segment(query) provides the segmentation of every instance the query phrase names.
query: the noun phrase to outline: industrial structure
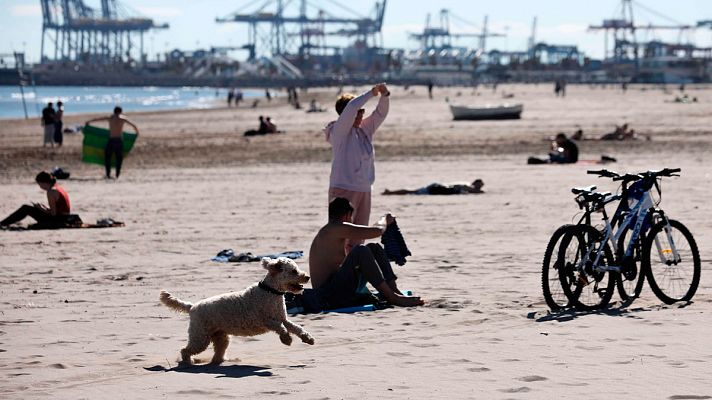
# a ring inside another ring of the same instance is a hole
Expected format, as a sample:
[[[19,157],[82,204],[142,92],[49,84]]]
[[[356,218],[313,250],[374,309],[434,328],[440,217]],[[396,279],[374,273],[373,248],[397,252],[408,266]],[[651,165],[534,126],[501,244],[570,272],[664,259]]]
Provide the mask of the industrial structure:
[[[712,49],[698,47],[690,42],[689,37],[696,29],[712,25],[711,21],[700,21],[695,25],[681,23],[634,0],[621,0],[619,17],[605,20],[599,25],[590,25],[588,30],[604,32],[604,55],[603,65],[611,74],[621,77],[631,77],[635,80],[654,82],[692,82],[701,81],[709,78],[708,68],[712,59]],[[642,40],[641,34],[647,37],[657,31],[677,31],[678,35],[677,42],[673,43],[660,40]],[[642,11],[668,22],[664,24],[637,24],[633,13]]]
[[[371,81],[375,78],[408,84],[416,83],[455,84],[495,81],[540,81],[553,80],[582,81],[699,82],[712,80],[712,48],[695,46],[689,38],[697,29],[712,29],[712,20],[702,20],[692,24],[684,24],[645,6],[637,0],[620,0],[616,16],[590,28],[604,33],[605,56],[603,60],[590,60],[574,44],[553,44],[537,40],[537,18],[533,19],[530,38],[521,50],[513,51],[492,46],[492,39],[507,37],[505,33],[490,31],[486,14],[481,24],[475,24],[447,9],[441,9],[435,20],[428,14],[422,31],[408,35],[420,45],[414,50],[385,48],[382,31],[387,0],[375,0],[366,6],[345,4],[347,0],[244,0],[241,8],[215,22],[238,24],[244,28],[245,42],[236,45],[189,49],[166,49],[164,56],[149,60],[143,48],[145,34],[150,31],[169,28],[126,8],[117,0],[40,0],[42,12],[41,64],[22,69],[23,75],[6,63],[11,57],[0,58],[0,81],[15,83],[18,79],[42,84],[231,85],[239,82],[264,86],[320,85]],[[654,34],[659,31],[677,32],[677,40],[664,41]],[[664,23],[641,23],[641,14],[651,16]],[[246,61],[234,59],[235,51],[245,51]]]
[[[153,29],[168,29],[168,24],[157,25],[151,19],[132,16],[117,0],[101,0],[101,10],[86,5],[83,0],[40,0],[43,19],[42,28],[41,63],[70,61],[91,65],[109,65],[142,63],[145,59],[143,48],[144,33]],[[134,54],[138,50],[138,57]]]
[[[478,42],[477,49],[481,52],[486,52],[487,37],[505,37],[506,35],[501,33],[491,32],[488,29],[488,16],[485,15],[483,24],[480,33],[468,32],[452,32],[450,28],[450,18],[458,20],[469,26],[475,26],[475,25],[452,13],[447,9],[441,9],[440,14],[440,26],[430,26],[431,14],[427,14],[425,26],[421,33],[413,33],[408,36],[413,39],[418,40],[421,44],[421,50],[425,51],[436,50],[440,50],[453,48],[453,39],[468,38],[477,38]]]
[[[245,7],[225,17],[215,19],[219,23],[238,23],[247,25],[247,43],[242,46],[248,53],[248,61],[253,61],[260,57],[268,59],[274,68],[285,74],[300,77],[303,70],[314,70],[321,73],[334,72],[333,69],[343,65],[345,72],[374,69],[387,69],[385,56],[382,50],[383,42],[381,33],[387,0],[377,1],[370,16],[364,16],[333,0],[328,1],[332,5],[352,15],[348,16],[337,15],[322,8],[315,7],[306,0],[296,2],[280,0],[268,0],[250,12],[245,10],[253,6],[253,2],[247,3]],[[342,37],[352,41],[350,47],[330,44],[328,37]]]

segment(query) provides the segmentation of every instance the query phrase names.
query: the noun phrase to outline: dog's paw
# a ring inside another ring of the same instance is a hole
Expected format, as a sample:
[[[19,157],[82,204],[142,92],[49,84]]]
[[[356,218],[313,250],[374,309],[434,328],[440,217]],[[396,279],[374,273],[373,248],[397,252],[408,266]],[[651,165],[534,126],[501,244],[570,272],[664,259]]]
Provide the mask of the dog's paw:
[[[315,341],[313,337],[310,334],[306,333],[300,336],[300,337],[303,342],[308,344],[310,345],[314,345]]]
[[[293,340],[291,336],[292,335],[286,334],[280,335],[280,339],[282,343],[288,346],[290,346]]]

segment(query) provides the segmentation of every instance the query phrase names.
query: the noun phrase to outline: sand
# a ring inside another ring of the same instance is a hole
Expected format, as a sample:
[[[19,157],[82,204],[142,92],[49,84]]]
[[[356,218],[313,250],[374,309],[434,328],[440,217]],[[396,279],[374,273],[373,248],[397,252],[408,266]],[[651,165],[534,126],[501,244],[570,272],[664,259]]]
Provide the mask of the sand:
[[[325,221],[330,152],[319,131],[333,113],[308,114],[288,108],[281,99],[257,109],[162,112],[130,115],[143,131],[135,150],[126,160],[121,180],[105,181],[102,167],[78,162],[81,137],[68,134],[61,150],[40,149],[41,133],[38,121],[0,121],[0,215],[4,216],[26,201],[44,201],[43,193],[31,180],[37,171],[59,165],[71,171],[73,179],[62,183],[71,196],[73,210],[89,222],[108,217],[126,222],[126,228],[52,231],[0,231],[0,383],[3,398],[269,398],[277,395],[300,399],[363,398],[549,398],[553,397],[697,399],[712,398],[709,376],[712,371],[712,282],[711,277],[712,210],[706,204],[712,194],[710,170],[712,87],[687,87],[700,104],[666,104],[675,95],[650,87],[633,87],[624,95],[618,90],[569,85],[566,100],[555,98],[551,86],[500,86],[497,93],[486,87],[475,97],[471,88],[435,89],[436,100],[428,100],[424,88],[393,88],[391,113],[377,135],[377,179],[374,186],[373,215],[393,211],[413,253],[404,267],[395,267],[402,286],[428,299],[425,307],[343,315],[325,314],[292,317],[315,336],[315,347],[296,341],[288,348],[274,334],[233,339],[223,366],[173,370],[187,336],[187,320],[157,302],[161,288],[189,301],[244,288],[264,275],[258,263],[220,264],[208,259],[224,248],[261,253],[288,250],[308,250],[313,235]],[[594,159],[609,153],[620,161],[606,166],[619,172],[681,166],[682,177],[664,180],[662,208],[691,228],[703,259],[701,284],[691,304],[664,306],[647,287],[632,305],[622,306],[617,296],[608,311],[549,313],[541,293],[541,260],[551,232],[578,213],[569,187],[597,183],[600,188],[616,190],[615,184],[585,175],[594,165],[526,166],[527,155],[547,152],[546,137],[581,126],[586,133],[600,134],[625,121],[652,140],[621,143],[582,143],[582,159]],[[452,122],[444,98],[454,103],[501,102],[502,89],[526,105],[521,121]],[[483,178],[485,195],[435,197],[378,195],[383,189]],[[271,115],[287,134],[244,139],[240,132],[252,128],[260,114]],[[335,95],[332,89],[313,94],[325,103]],[[88,116],[67,116],[65,125],[79,124]],[[198,357],[205,362],[213,355],[210,349]]]

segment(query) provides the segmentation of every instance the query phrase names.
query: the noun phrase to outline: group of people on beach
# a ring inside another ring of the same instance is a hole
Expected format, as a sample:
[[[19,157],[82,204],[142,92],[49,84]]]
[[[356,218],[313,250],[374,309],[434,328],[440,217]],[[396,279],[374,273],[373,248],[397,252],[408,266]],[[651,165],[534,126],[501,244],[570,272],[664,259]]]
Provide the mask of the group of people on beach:
[[[70,212],[69,194],[57,183],[57,176],[50,172],[42,171],[37,174],[35,181],[41,189],[47,192],[47,206],[39,203],[25,204],[0,222],[0,229],[6,229],[11,225],[19,222],[29,216],[42,226],[56,228],[67,225],[74,216]],[[105,151],[105,162],[106,178],[111,179],[112,156],[116,162],[116,179],[120,176],[123,157],[123,131],[125,123],[132,126],[138,135],[140,129],[123,115],[121,107],[116,106],[112,115],[88,120],[86,124],[99,121],[109,121],[109,136]],[[45,122],[43,109],[43,122]],[[57,104],[61,107],[61,102]]]
[[[258,118],[258,128],[249,130],[244,132],[244,136],[253,136],[270,134],[277,133],[283,133],[283,131],[279,130],[276,125],[269,116],[266,117],[261,115]]]
[[[46,107],[42,109],[41,125],[43,128],[43,146],[45,147],[49,146],[52,147],[56,146],[61,147],[63,142],[63,119],[64,109],[62,101],[58,101],[56,110],[53,103],[49,102]]]
[[[228,90],[227,95],[227,103],[228,107],[232,107],[234,102],[235,107],[239,106],[239,103],[242,102],[244,96],[242,91],[238,89],[234,88],[232,88]]]

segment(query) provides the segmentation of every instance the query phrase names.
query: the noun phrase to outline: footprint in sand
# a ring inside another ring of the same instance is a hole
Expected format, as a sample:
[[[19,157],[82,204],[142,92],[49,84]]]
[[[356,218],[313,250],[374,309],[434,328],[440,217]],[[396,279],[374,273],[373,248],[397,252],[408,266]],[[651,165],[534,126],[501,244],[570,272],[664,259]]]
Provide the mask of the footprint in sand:
[[[548,380],[548,378],[541,376],[536,375],[532,375],[530,376],[526,376],[518,378],[517,379],[521,381],[527,382],[531,382],[542,381]]]
[[[508,393],[525,393],[531,391],[531,389],[527,387],[523,386],[524,387],[512,388],[506,389],[502,389],[498,390],[501,392]]]
[[[704,395],[673,395],[668,398],[668,399],[673,400],[701,400],[712,399],[712,396]]]

